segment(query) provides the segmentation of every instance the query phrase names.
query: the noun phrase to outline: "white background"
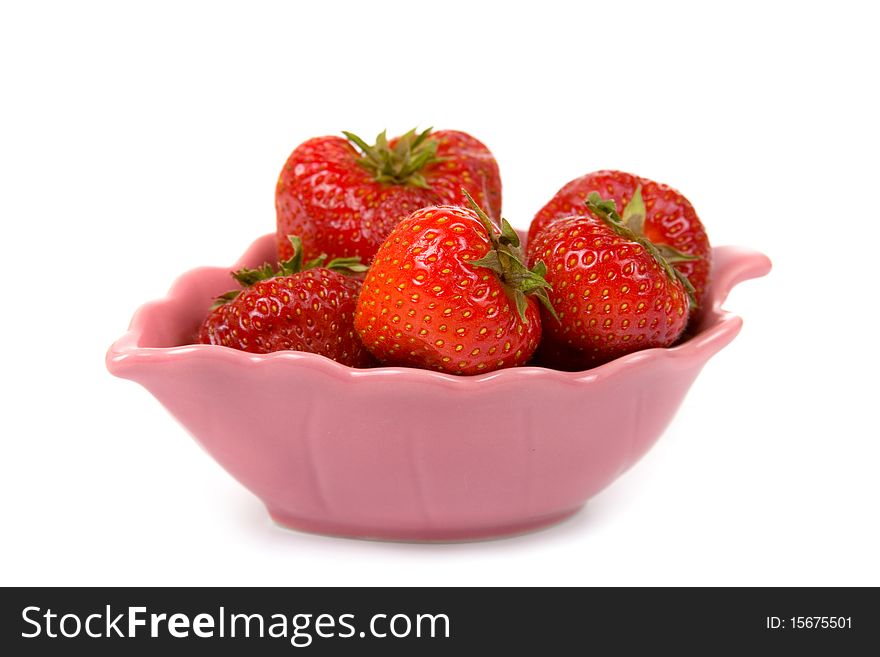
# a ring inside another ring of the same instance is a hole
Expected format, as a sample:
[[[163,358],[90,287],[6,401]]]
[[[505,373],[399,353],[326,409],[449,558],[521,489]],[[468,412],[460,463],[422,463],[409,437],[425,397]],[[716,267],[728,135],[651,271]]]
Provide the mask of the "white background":
[[[671,3],[323,2],[306,3],[4,3],[0,15],[0,215],[4,300],[0,306],[2,413],[0,582],[4,584],[233,585],[430,584],[515,584],[878,585],[880,466],[877,423],[878,67],[880,55],[870,3]],[[726,304],[746,320],[741,336],[705,368],[671,427],[643,461],[561,526],[526,536],[472,544],[414,545],[334,539],[282,530],[270,523],[260,503],[210,460],[146,391],[105,372],[103,354],[142,302],[163,295],[177,274],[200,264],[229,265],[257,235],[274,230],[273,190],[288,152],[308,137],[351,130],[370,137],[384,127],[397,134],[415,125],[467,130],[491,147],[503,170],[505,215],[520,228],[568,180],[598,168],[620,168],[673,184],[690,196],[716,244],[741,243],[769,253],[776,267],[769,277],[740,286]]]

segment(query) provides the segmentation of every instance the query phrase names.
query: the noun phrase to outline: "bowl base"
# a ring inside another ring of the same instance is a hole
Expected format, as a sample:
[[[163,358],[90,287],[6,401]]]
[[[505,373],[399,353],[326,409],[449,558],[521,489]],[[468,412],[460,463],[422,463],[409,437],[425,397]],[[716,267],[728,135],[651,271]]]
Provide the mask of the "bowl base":
[[[418,528],[367,526],[303,518],[272,509],[267,509],[272,520],[282,528],[335,537],[396,542],[439,543],[466,542],[508,537],[543,529],[562,522],[578,512],[583,506],[561,512],[509,523],[459,528],[455,527],[422,527]]]

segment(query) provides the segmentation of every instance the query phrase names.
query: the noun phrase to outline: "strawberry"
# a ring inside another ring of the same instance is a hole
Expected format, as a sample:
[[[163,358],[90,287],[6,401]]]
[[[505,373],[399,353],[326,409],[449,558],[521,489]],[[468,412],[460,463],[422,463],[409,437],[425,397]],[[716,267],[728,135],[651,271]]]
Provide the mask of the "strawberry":
[[[440,204],[467,205],[460,188],[467,185],[494,218],[501,215],[501,183],[497,163],[489,150],[480,141],[463,132],[427,130],[417,134],[414,130],[388,142],[384,131],[378,135],[375,145],[369,145],[356,135],[345,133],[347,139],[333,136],[314,138],[298,146],[289,157],[279,177],[276,190],[276,203],[279,258],[286,259],[291,255],[288,233],[302,236],[306,259],[323,253],[330,257],[359,256],[367,263],[387,235],[399,221],[418,208]]]
[[[686,277],[675,268],[656,245],[627,227],[632,215],[641,211],[638,193],[625,209],[623,219],[618,215],[614,200],[602,200],[597,193],[591,192],[581,214],[553,221],[537,232],[529,247],[529,262],[537,264],[540,259],[546,267],[546,281],[552,286],[551,301],[558,314],[558,321],[544,316],[544,339],[539,350],[542,364],[559,369],[574,370],[587,369],[639,349],[670,346],[682,335],[688,321],[690,300],[693,290]],[[670,256],[673,261],[686,256]]]
[[[686,276],[695,289],[695,300],[698,307],[702,304],[710,275],[711,261],[711,249],[706,232],[692,205],[681,193],[666,185],[620,171],[598,171],[578,178],[565,185],[537,214],[532,221],[528,236],[530,242],[546,224],[560,218],[584,213],[584,205],[590,193],[595,192],[608,199],[613,200],[618,208],[626,207],[640,187],[645,211],[639,218],[639,223],[628,226],[637,234],[643,235],[662,250],[666,246],[696,258],[675,262],[674,267]]]
[[[536,299],[547,304],[546,286],[540,265],[531,271],[525,268],[517,234],[504,219],[499,233],[489,218],[468,195],[472,209],[446,205],[420,208],[399,223],[380,247],[367,274],[357,306],[354,326],[367,348],[384,364],[420,367],[456,374],[475,374],[523,364],[530,358],[540,340],[541,324]]]
[[[355,258],[337,259],[323,266],[324,256],[303,265],[301,242],[295,237],[290,239],[294,254],[290,260],[280,262],[278,272],[268,263],[257,269],[242,269],[233,273],[233,278],[245,287],[225,294],[218,298],[218,303],[205,320],[198,334],[198,342],[225,346],[254,353],[265,353],[282,350],[295,350],[320,354],[351,367],[368,367],[373,361],[353,330],[353,318],[361,281],[342,272],[361,272],[367,269]]]

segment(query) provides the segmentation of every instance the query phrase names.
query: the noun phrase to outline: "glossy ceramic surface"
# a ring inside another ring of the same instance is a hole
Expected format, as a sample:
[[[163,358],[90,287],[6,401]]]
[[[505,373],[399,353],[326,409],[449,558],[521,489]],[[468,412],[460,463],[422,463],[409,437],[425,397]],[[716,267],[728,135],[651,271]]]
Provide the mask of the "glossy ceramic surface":
[[[730,290],[740,281],[768,274],[771,262],[762,254],[734,247],[714,248],[714,272],[705,312],[693,336],[674,348],[639,351],[586,372],[563,372],[535,367],[512,368],[478,376],[465,377],[407,368],[351,369],[318,355],[296,352],[254,355],[223,347],[189,344],[214,297],[228,289],[230,267],[195,269],[179,277],[166,298],[145,304],[135,315],[129,329],[107,353],[107,367],[114,375],[136,381],[149,390],[227,471],[262,500],[277,523],[293,528],[345,536],[409,540],[465,540],[521,532],[564,519],[636,462],[662,434],[703,365],[738,334],[742,319],[720,309]],[[254,266],[274,259],[275,235],[259,238],[233,267]]]

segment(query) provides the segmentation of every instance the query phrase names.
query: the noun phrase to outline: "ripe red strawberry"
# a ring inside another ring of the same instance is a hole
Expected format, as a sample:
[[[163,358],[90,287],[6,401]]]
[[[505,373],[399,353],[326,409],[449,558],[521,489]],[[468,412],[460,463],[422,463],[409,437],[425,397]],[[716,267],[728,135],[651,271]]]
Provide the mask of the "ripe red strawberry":
[[[689,296],[693,291],[687,280],[650,241],[633,233],[617,213],[614,201],[601,199],[594,191],[588,197],[583,214],[560,219],[550,223],[537,233],[529,246],[529,263],[543,262],[547,270],[545,278],[552,287],[550,298],[559,320],[544,315],[544,339],[540,348],[540,359],[543,364],[559,369],[574,370],[587,369],[639,349],[671,346],[684,331],[689,315]],[[625,216],[633,212],[632,206],[638,204],[638,194],[624,212]]]
[[[314,138],[298,146],[289,157],[279,177],[276,190],[276,204],[279,259],[289,258],[291,253],[287,235],[296,234],[302,238],[307,259],[323,253],[330,257],[359,256],[367,263],[387,235],[399,221],[418,208],[440,204],[467,205],[460,191],[463,186],[473,191],[477,200],[494,217],[499,217],[501,210],[501,183],[497,162],[484,144],[466,133],[454,131],[433,132],[429,129],[417,134],[414,130],[389,142],[383,132],[372,147],[352,133],[344,133],[348,139],[333,136]]]
[[[702,304],[710,275],[711,261],[711,249],[706,232],[691,203],[679,192],[668,186],[624,172],[606,170],[588,174],[566,184],[535,216],[530,227],[528,238],[531,242],[537,233],[550,222],[563,217],[584,214],[584,205],[590,193],[596,192],[603,198],[613,200],[618,208],[627,207],[640,186],[645,209],[639,225],[628,225],[636,233],[641,233],[661,249],[666,245],[681,253],[696,257],[692,260],[676,262],[674,267],[687,277],[695,289],[695,300],[698,307]]]
[[[257,269],[243,269],[233,273],[233,278],[246,287],[228,293],[219,298],[220,305],[211,311],[199,331],[199,343],[221,345],[254,353],[266,353],[282,350],[295,350],[320,354],[351,367],[368,367],[373,361],[354,331],[353,318],[361,282],[358,278],[344,275],[342,271],[361,272],[367,268],[354,258],[334,260],[322,267],[323,257],[303,265],[301,245],[297,238],[291,238],[295,253],[292,259],[280,263],[278,272],[268,263]]]
[[[540,275],[541,270],[530,271],[524,267],[518,237],[508,223],[503,221],[500,235],[485,213],[472,201],[472,209],[442,205],[419,209],[399,223],[380,247],[365,280],[357,306],[355,328],[368,349],[383,363],[433,369],[456,374],[475,374],[523,364],[530,358],[540,339],[541,328],[536,299],[546,301],[546,283]]]

